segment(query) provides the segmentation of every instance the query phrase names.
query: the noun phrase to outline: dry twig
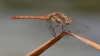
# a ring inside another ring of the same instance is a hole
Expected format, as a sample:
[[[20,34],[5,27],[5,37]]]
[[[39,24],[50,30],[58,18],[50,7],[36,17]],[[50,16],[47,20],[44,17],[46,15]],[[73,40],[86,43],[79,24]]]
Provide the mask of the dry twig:
[[[87,44],[91,46],[100,51],[100,45],[94,42],[82,37],[72,33],[69,34],[71,35],[82,41]]]
[[[36,49],[32,51],[32,52],[25,56],[39,56],[41,54],[51,46],[61,39],[61,38],[67,34],[69,33],[63,32],[61,33],[55,37],[45,43]]]
[[[68,34],[69,35],[73,36],[87,44],[93,47],[98,50],[100,50],[100,45],[97,44],[87,39],[72,33],[63,32],[61,33],[55,37],[45,43],[33,51],[26,56],[39,56],[41,54],[50,47],[58,41],[64,36]]]

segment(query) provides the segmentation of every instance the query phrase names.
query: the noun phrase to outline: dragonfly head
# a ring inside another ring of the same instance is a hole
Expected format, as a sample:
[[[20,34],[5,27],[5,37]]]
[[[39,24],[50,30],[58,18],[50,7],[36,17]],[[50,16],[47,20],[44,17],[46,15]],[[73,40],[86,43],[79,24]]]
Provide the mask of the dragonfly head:
[[[72,19],[68,17],[65,21],[66,26],[67,25],[70,25],[72,23]]]

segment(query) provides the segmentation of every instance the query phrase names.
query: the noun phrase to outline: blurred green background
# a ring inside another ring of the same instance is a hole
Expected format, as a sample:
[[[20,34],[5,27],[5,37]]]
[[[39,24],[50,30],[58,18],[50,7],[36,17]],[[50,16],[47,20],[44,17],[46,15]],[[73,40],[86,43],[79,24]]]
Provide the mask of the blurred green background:
[[[39,10],[40,9],[45,11],[46,10],[51,10],[62,11],[66,10],[67,11],[77,11],[92,12],[100,12],[100,2],[99,4],[100,0],[60,0],[62,1],[58,0],[52,0],[54,1],[48,0],[29,0],[31,1],[25,0],[1,0],[1,6],[3,6],[3,8],[10,9],[15,10],[13,9],[17,10],[24,9],[25,10],[30,9],[35,10]]]
[[[51,35],[46,27],[46,25],[45,21],[32,19],[28,19],[12,20],[10,17],[14,15],[42,15],[54,12],[61,12],[65,14],[67,15],[65,16],[70,16],[71,18],[76,20],[80,22],[89,26],[91,31],[90,33],[85,35],[83,34],[78,34],[97,43],[100,44],[100,0],[0,0],[0,56],[24,56],[33,50],[47,41],[52,38],[52,35]],[[41,55],[42,56],[100,56],[100,52],[86,44],[75,38],[71,37],[69,38],[63,38],[58,42]]]

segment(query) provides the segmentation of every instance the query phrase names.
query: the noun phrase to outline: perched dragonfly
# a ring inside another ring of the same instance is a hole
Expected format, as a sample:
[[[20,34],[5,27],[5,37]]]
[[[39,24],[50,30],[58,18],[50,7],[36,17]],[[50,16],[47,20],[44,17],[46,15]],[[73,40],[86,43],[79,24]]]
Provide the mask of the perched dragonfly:
[[[71,33],[69,32],[75,33],[77,33],[80,34],[78,33],[82,34],[86,34],[90,32],[90,28],[86,25],[78,22],[74,20],[67,16],[66,16],[60,12],[56,12],[54,13],[48,14],[41,16],[22,16],[16,15],[18,16],[13,16],[10,18],[15,19],[38,19],[47,20],[47,23],[46,24],[48,29],[53,36],[55,36],[60,33],[64,31],[68,32]]]

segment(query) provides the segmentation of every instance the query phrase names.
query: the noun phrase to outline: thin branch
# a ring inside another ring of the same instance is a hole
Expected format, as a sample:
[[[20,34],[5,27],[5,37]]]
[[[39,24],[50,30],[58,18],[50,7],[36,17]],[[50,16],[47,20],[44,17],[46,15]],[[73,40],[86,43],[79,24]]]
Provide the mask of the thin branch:
[[[94,42],[82,37],[72,33],[69,34],[71,35],[78,39],[91,46],[100,51],[100,45]]]
[[[27,55],[25,56],[39,56],[41,54],[50,47],[58,41],[64,36],[68,34],[69,33],[63,32],[61,33],[55,37],[45,43],[36,49],[31,52]]]
[[[68,35],[74,36],[74,37],[78,39],[91,46],[100,51],[100,45],[95,43],[94,42],[82,37],[72,33],[63,32],[61,33],[55,37],[45,43],[36,49],[31,52],[27,55],[25,56],[39,56],[41,54],[50,47],[62,38],[63,36]]]

